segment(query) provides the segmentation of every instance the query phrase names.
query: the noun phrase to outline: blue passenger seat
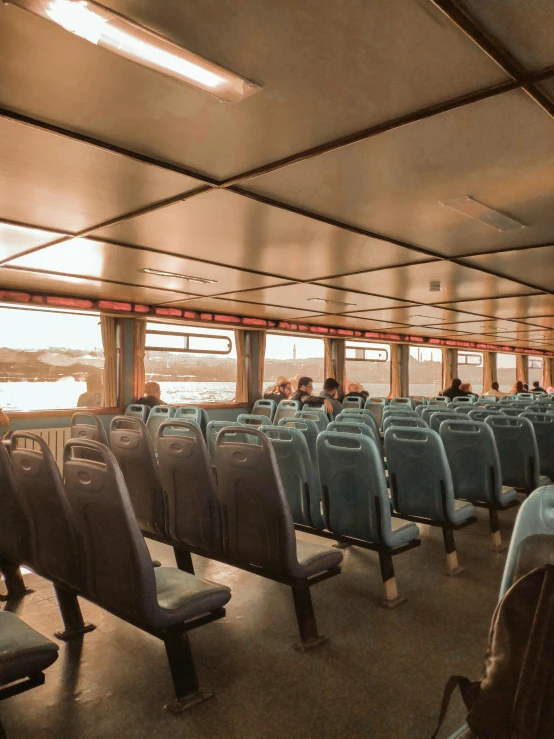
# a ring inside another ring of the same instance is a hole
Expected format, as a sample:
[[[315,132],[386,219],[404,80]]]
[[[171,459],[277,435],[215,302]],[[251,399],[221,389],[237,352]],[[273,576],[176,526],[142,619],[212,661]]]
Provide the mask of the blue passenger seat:
[[[106,431],[100,419],[97,415],[90,413],[80,411],[72,415],[71,424],[71,438],[82,438],[97,441],[109,447]]]
[[[245,425],[237,421],[210,421],[207,426],[206,437],[207,447],[210,461],[213,467],[215,460],[215,447],[217,435],[221,429],[233,426],[238,426]],[[236,441],[239,440],[237,435]]]
[[[209,421],[207,410],[193,406],[182,406],[177,408],[173,416],[175,418],[188,420],[191,419],[197,423],[205,438],[206,436],[207,425]]]
[[[365,406],[365,402],[364,398],[357,396],[352,396],[346,395],[342,401],[342,405],[343,409],[350,408],[363,409]]]
[[[313,421],[317,424],[319,431],[323,431],[326,429],[329,422],[329,418],[326,412],[317,410],[308,409],[305,407],[304,409],[295,413],[294,418],[299,419],[304,419]]]
[[[532,423],[535,434],[538,449],[540,465],[540,473],[551,480],[554,478],[554,414],[534,412],[530,409],[521,414],[520,418],[526,418]],[[543,480],[541,484],[547,484]]]
[[[316,422],[307,418],[282,418],[278,427],[295,428],[302,432],[306,440],[314,468],[316,464],[316,442],[319,432],[319,428]]]
[[[289,418],[294,417],[297,411],[301,410],[301,402],[294,400],[283,400],[278,404],[276,412],[273,421],[274,425],[279,425],[280,420],[283,418]]]
[[[252,410],[252,414],[257,415],[263,415],[267,416],[273,422],[277,408],[277,404],[274,400],[268,399],[259,399],[255,401]]]
[[[240,414],[237,419],[238,423],[242,425],[259,427],[259,426],[267,424],[272,424],[271,419],[264,415],[246,414]]]
[[[146,424],[151,408],[149,406],[140,404],[131,404],[126,407],[125,414],[127,416],[132,416],[140,418]]]
[[[154,451],[157,451],[157,445],[159,426],[166,420],[175,416],[176,408],[162,405],[158,405],[151,409],[146,425],[151,438]]]

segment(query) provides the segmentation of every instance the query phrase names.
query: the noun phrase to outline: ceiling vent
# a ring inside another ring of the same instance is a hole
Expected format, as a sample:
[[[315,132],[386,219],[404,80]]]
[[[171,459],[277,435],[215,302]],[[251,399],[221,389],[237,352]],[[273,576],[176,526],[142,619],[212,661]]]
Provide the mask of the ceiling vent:
[[[440,204],[454,210],[495,229],[502,232],[521,229],[527,226],[481,203],[470,196],[464,196],[446,201],[440,201]]]

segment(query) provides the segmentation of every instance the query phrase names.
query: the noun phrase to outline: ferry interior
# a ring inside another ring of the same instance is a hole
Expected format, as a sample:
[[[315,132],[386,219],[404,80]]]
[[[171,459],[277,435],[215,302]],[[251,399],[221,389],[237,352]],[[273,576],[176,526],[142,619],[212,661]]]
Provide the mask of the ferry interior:
[[[452,674],[480,679],[494,607],[522,572],[521,550],[527,537],[540,535],[542,548],[526,561],[527,571],[554,558],[554,4],[545,0],[4,0],[0,5],[0,702],[0,738],[277,739],[426,739],[436,728],[444,685]],[[472,738],[462,697],[454,697],[439,736]],[[342,406],[290,397],[302,377],[309,396],[319,396],[326,379]],[[458,377],[465,385],[450,398],[440,394]]]

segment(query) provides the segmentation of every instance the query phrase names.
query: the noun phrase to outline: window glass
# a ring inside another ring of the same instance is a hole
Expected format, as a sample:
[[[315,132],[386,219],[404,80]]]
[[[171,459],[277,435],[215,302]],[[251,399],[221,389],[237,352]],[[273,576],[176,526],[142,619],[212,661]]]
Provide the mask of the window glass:
[[[470,352],[463,350],[458,350],[458,376],[462,381],[462,383],[469,383],[471,386],[471,391],[480,395],[483,390],[483,354],[480,352]]]
[[[542,388],[543,370],[543,357],[539,356],[529,356],[528,361],[528,368],[529,388],[532,389],[534,381],[538,381]]]
[[[322,389],[324,379],[324,343],[322,339],[282,335],[267,333],[266,338],[266,343],[264,367],[264,392],[271,389],[275,383],[276,378],[280,376],[291,378],[298,376],[305,376],[313,378],[314,388],[314,394],[319,394]]]
[[[28,309],[0,308],[0,406],[9,411],[48,410],[81,407],[99,407],[103,405],[102,390],[104,359],[99,316]]]
[[[368,342],[346,341],[346,363],[347,385],[351,383],[359,383],[372,396],[387,397],[390,392],[391,364],[390,359],[390,348],[388,344],[372,343]]]
[[[507,354],[497,353],[497,375],[500,391],[507,393],[510,392],[516,380],[516,354]]]
[[[154,381],[160,384],[162,401],[169,404],[185,404],[233,401],[235,397],[237,370],[237,363],[234,332],[222,329],[214,329],[176,324],[148,322],[146,335],[145,374],[146,381]]]
[[[409,393],[413,396],[424,396],[429,397],[440,394],[442,388],[442,353],[440,349],[420,346],[410,346],[409,369]]]

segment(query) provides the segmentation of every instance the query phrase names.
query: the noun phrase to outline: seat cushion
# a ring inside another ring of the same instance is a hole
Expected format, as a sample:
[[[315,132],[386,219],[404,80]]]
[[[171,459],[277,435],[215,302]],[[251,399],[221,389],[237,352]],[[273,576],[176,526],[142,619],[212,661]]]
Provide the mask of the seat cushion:
[[[552,485],[552,481],[549,477],[545,476],[541,476],[539,480],[539,484],[538,487],[543,487],[547,486]]]
[[[297,538],[297,551],[298,567],[293,566],[291,574],[296,577],[305,578],[328,570],[338,566],[342,563],[343,556],[340,550],[306,541]]]
[[[154,570],[158,603],[160,608],[152,627],[163,628],[195,618],[202,615],[210,613],[224,606],[231,599],[231,592],[229,587],[204,580],[176,568],[166,567],[159,567]]]
[[[500,501],[499,499],[500,504],[504,506],[508,505],[512,501],[517,499],[518,494],[515,488],[503,487],[500,494]]]
[[[420,532],[417,524],[409,522],[405,522],[397,518],[392,518],[391,523],[391,535],[386,537],[388,546],[397,547],[407,543],[417,538]]]
[[[55,662],[58,656],[58,646],[23,622],[14,614],[4,611],[0,611],[0,685],[5,685],[41,672]]]
[[[469,502],[461,500],[455,499],[454,504],[454,514],[452,517],[452,523],[457,524],[461,523],[477,515],[476,514],[475,507]]]

